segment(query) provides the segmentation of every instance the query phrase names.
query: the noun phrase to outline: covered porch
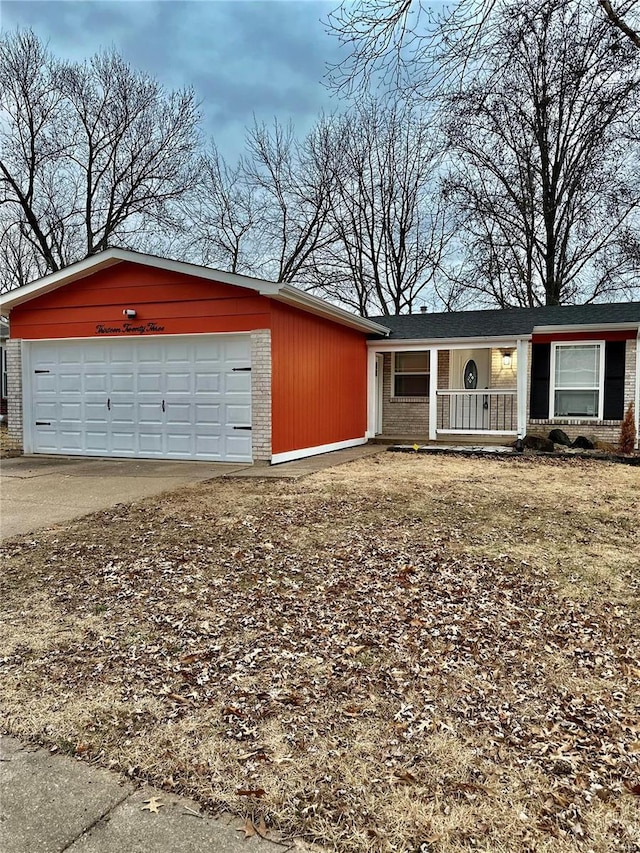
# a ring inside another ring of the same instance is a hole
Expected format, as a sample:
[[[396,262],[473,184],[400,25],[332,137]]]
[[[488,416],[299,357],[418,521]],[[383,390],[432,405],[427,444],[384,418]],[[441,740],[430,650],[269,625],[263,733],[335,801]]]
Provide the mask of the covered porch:
[[[369,405],[368,434],[371,439],[394,441],[505,444],[526,434],[527,405],[528,338],[431,342],[371,341],[369,345]]]

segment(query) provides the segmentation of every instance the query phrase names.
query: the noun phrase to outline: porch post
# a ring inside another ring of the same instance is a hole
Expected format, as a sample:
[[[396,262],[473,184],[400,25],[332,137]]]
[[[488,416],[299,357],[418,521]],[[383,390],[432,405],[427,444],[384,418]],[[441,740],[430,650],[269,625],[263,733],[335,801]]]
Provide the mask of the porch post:
[[[429,347],[430,357],[430,382],[429,405],[429,441],[435,441],[437,437],[437,401],[438,379],[438,355],[439,351],[437,347]]]
[[[518,339],[516,344],[517,358],[517,438],[524,438],[526,433],[527,393],[528,351],[528,340]]]
[[[640,448],[640,329],[639,327],[636,342],[636,360],[635,364],[636,382],[634,407],[636,426],[636,449]]]
[[[376,397],[377,393],[376,372],[376,353],[373,347],[369,347],[367,355],[367,425],[366,438],[374,438],[376,433]]]

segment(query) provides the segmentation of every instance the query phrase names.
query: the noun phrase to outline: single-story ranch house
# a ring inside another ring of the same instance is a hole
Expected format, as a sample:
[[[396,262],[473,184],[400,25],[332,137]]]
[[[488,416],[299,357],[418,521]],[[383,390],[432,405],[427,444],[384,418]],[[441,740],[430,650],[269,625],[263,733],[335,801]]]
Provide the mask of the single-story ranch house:
[[[640,302],[613,304],[421,314],[363,319],[294,287],[118,249],[110,249],[2,296],[0,312],[10,316],[10,337],[7,343],[8,429],[29,453],[276,463],[359,444],[378,436],[415,441],[509,442],[529,431],[542,433],[559,426],[572,438],[583,433],[616,443],[628,403],[640,408]]]

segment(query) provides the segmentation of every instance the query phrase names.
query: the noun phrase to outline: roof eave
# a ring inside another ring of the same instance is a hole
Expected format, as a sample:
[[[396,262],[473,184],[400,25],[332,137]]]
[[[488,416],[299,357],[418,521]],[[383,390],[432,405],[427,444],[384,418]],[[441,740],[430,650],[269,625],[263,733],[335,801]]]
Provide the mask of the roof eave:
[[[532,335],[524,332],[497,336],[475,336],[450,338],[409,338],[395,337],[384,340],[368,340],[368,346],[372,348],[382,348],[389,349],[395,346],[404,345],[415,347],[419,346],[444,348],[450,346],[482,344],[488,344],[492,346],[511,345],[519,340],[529,341]]]
[[[374,322],[354,315],[334,305],[290,285],[216,270],[192,264],[116,248],[112,248],[85,259],[0,297],[0,311],[6,312],[37,297],[119,263],[126,262],[142,265],[252,290],[260,294],[295,306],[364,332],[388,335],[389,329]]]
[[[35,298],[121,262],[128,262],[192,276],[199,278],[247,288],[269,296],[278,292],[280,286],[276,283],[211,269],[188,263],[121,249],[113,248],[84,259],[63,269],[0,296],[0,311],[8,311]]]
[[[640,329],[640,323],[636,321],[628,322],[606,323],[576,324],[551,325],[539,326],[534,326],[532,334],[556,334],[576,332],[618,331],[636,329]]]
[[[387,336],[391,333],[388,328],[370,320],[352,314],[307,292],[288,284],[282,284],[279,292],[272,297],[277,301],[304,309],[318,315],[358,330]]]

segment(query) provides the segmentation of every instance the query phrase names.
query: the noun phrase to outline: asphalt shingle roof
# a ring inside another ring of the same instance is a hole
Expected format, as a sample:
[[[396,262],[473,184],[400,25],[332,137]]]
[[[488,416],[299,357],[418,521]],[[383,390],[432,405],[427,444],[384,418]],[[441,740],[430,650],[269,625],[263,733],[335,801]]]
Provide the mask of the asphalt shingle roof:
[[[535,326],[561,326],[629,323],[632,327],[640,322],[640,302],[622,303],[594,304],[571,306],[554,306],[531,308],[501,309],[385,316],[369,318],[391,330],[390,339],[425,339],[483,337],[507,337],[531,334]]]

